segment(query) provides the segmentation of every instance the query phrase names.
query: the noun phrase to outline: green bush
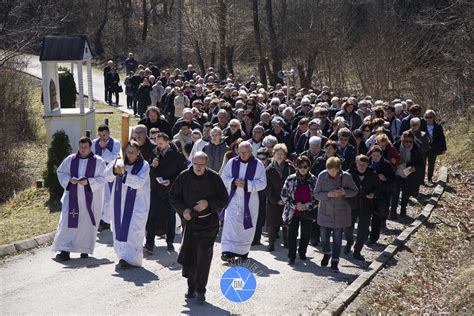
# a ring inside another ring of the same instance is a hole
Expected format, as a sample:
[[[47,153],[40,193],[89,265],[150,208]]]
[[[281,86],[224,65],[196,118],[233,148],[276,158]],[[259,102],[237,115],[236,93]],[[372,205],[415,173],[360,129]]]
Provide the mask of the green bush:
[[[63,189],[60,184],[58,180],[56,171],[59,166],[66,157],[71,154],[72,150],[70,145],[69,138],[63,129],[53,134],[50,148],[48,150],[48,155],[47,168],[44,173],[44,181],[45,187],[49,188],[50,196],[50,201],[59,201],[63,193]]]
[[[71,73],[68,68],[64,67],[59,67],[58,72],[59,76],[60,96],[61,108],[75,108],[75,104],[77,95],[76,85],[74,80],[74,76]]]

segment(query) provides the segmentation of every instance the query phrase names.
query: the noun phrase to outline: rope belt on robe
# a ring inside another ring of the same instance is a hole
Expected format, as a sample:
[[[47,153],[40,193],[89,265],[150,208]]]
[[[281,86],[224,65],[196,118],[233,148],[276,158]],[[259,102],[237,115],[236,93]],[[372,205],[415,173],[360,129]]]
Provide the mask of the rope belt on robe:
[[[107,143],[106,148],[104,149],[100,146],[100,140],[97,140],[95,144],[95,151],[96,155],[101,156],[102,156],[103,152],[103,150],[107,149],[111,152],[112,152],[114,146],[114,142],[111,136],[109,139]],[[114,182],[110,182],[108,183],[110,192],[112,191],[113,183]]]
[[[122,219],[120,215],[121,213],[121,207],[122,185],[127,176],[117,175],[115,183],[114,208],[115,240],[125,242],[128,240],[128,236],[130,224],[135,202],[137,190],[130,187],[128,187],[126,193],[124,210]],[[138,174],[142,168],[144,164],[144,160],[140,158],[133,166],[131,173],[134,175]]]
[[[69,228],[78,228],[79,214],[78,191],[78,184],[69,183],[67,190],[69,190],[69,201],[68,224]],[[86,185],[84,189],[85,196],[87,209],[93,226],[97,225],[96,224],[93,212],[92,211],[92,206],[93,194],[91,190],[90,185]],[[96,165],[97,157],[91,153],[86,159],[88,159],[85,175],[86,178],[93,178],[95,174]],[[71,177],[78,178],[78,174],[80,158],[79,153],[71,160],[70,171]]]
[[[243,221],[244,229],[248,229],[253,227],[249,204],[251,193],[247,189],[247,180],[252,180],[254,179],[258,163],[258,161],[253,157],[248,161],[248,165],[246,170],[245,177],[246,183],[244,189],[244,219]],[[247,163],[240,160],[238,156],[232,159],[232,177],[235,179],[239,179],[240,165],[242,163]],[[231,192],[230,192],[228,205],[229,205],[237,189],[234,182],[231,187]],[[223,222],[225,213],[226,207],[220,213],[218,218]]]

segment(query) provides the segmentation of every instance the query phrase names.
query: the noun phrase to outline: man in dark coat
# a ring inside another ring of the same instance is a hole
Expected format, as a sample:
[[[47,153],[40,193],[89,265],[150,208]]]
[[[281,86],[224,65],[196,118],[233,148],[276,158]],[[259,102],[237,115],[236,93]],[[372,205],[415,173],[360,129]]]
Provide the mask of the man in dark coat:
[[[187,67],[187,70],[184,71],[183,74],[186,81],[189,81],[193,79],[193,74],[194,76],[195,70],[193,69],[193,65],[189,64]]]
[[[112,94],[116,95],[115,96],[115,102],[118,107],[119,103],[119,85],[120,79],[119,75],[116,71],[115,67],[111,67],[110,71],[105,75],[105,79],[104,81],[107,92],[106,98],[109,105],[112,105]]]
[[[138,142],[140,146],[140,153],[143,158],[145,161],[150,162],[151,154],[155,147],[151,142],[147,136],[148,136],[147,128],[144,124],[140,124],[135,126],[134,125],[132,132],[132,138]]]
[[[348,128],[343,128],[338,131],[338,145],[337,154],[344,158],[342,166],[343,170],[347,171],[355,161],[356,154],[356,150],[354,146],[348,142],[352,134]]]
[[[124,65],[127,73],[132,72],[130,71],[135,72],[138,67],[138,63],[134,58],[133,52],[132,54],[131,51],[128,55],[128,58],[124,61]]]
[[[291,137],[291,135],[284,130],[283,127],[285,123],[284,119],[280,117],[275,117],[272,121],[272,128],[265,134],[266,136],[271,135],[276,137],[278,141],[278,143],[284,143],[286,146],[288,151],[288,155],[292,154],[294,150],[293,147],[293,143]]]
[[[349,172],[352,176],[354,182],[358,189],[357,195],[350,200],[351,208],[351,215],[352,219],[351,226],[345,228],[344,233],[347,242],[344,253],[349,254],[354,243],[354,239],[353,235],[355,222],[358,221],[357,236],[353,255],[355,259],[363,261],[366,259],[360,254],[364,244],[367,240],[370,220],[375,208],[376,195],[380,194],[378,192],[380,184],[377,174],[369,167],[369,158],[364,155],[358,155],[355,162],[351,167]]]
[[[169,123],[165,120],[161,118],[160,111],[158,107],[154,106],[149,106],[146,111],[145,114],[145,118],[139,121],[139,124],[144,124],[147,128],[148,134],[151,128],[158,128],[160,132],[162,132],[166,134],[171,138],[172,138],[171,128]]]
[[[114,65],[114,62],[111,60],[110,59],[107,63],[107,65],[103,68],[104,86],[105,91],[104,92],[105,101],[107,104],[109,100],[108,97],[108,89],[106,81],[107,74],[109,73]]]
[[[150,202],[150,210],[147,225],[147,231],[145,249],[146,253],[153,253],[155,237],[166,233],[167,251],[174,251],[173,241],[174,242],[176,223],[175,211],[171,206],[169,200],[169,191],[176,178],[187,166],[185,157],[177,150],[176,146],[170,144],[170,140],[167,134],[161,132],[157,134],[155,142],[157,146],[152,153],[150,168],[151,197]]]
[[[416,117],[420,118],[421,122],[421,130],[425,132],[427,132],[427,125],[425,120],[421,115],[421,106],[417,104],[413,104],[409,109],[410,115],[407,116],[402,120],[399,133],[400,133],[400,135],[405,131],[406,131],[410,129],[410,123],[411,119]]]
[[[199,302],[204,302],[207,282],[213,255],[213,247],[219,228],[218,212],[224,208],[228,201],[228,195],[224,183],[218,174],[206,167],[207,163],[207,154],[198,151],[193,158],[193,166],[183,172],[177,177],[170,190],[170,203],[184,219],[184,229],[182,246],[179,253],[178,262],[183,266],[182,273],[183,277],[187,278],[188,290],[185,297],[192,298],[196,296]]]
[[[145,72],[141,69],[140,71],[129,79],[131,86],[130,85],[130,90],[133,95],[133,108],[134,114],[135,116],[138,112],[138,90],[143,81],[145,76]]]
[[[274,156],[270,165],[266,168],[267,186],[265,190],[265,194],[267,199],[266,212],[265,216],[269,242],[267,250],[271,252],[275,250],[274,245],[279,228],[282,224],[282,216],[284,203],[281,197],[281,193],[285,179],[296,171],[287,159],[286,161],[287,149],[281,145],[283,144],[277,144],[274,148]],[[283,227],[283,234],[284,246],[286,249],[287,243],[288,230],[287,227]]]
[[[445,153],[447,149],[445,135],[442,126],[435,121],[436,115],[433,110],[427,110],[425,114],[425,119],[427,123],[427,132],[430,138],[430,147],[426,155],[427,160],[428,164],[428,182],[432,184],[432,178],[433,176],[435,163],[437,155],[441,155]]]
[[[418,146],[415,141],[415,135],[410,131],[405,131],[402,135],[401,139],[394,144],[394,146],[400,153],[400,163],[396,169],[397,181],[396,188],[393,192],[391,203],[391,208],[389,216],[389,219],[393,220],[397,218],[397,214],[396,212],[399,200],[400,190],[402,193],[400,205],[401,205],[400,216],[406,216],[406,210],[410,196],[418,192],[421,182],[421,178],[423,163],[423,156]]]

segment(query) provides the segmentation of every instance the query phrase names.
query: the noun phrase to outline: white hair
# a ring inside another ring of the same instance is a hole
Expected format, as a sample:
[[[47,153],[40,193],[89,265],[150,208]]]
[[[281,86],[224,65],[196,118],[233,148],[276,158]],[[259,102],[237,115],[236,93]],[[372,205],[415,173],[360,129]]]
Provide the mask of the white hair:
[[[410,120],[410,125],[414,124],[416,125],[420,125],[421,123],[421,122],[420,118],[415,117]]]
[[[278,142],[277,138],[275,136],[269,135],[265,137],[262,142],[262,145],[266,147],[270,145],[275,146]]]
[[[274,104],[274,103],[278,105],[278,107],[281,103],[280,99],[276,97],[274,97],[273,99],[272,97],[270,104]]]
[[[252,146],[250,142],[248,141],[241,141],[243,142],[239,143],[238,147],[239,149],[245,147],[253,148],[252,147]]]
[[[322,140],[321,137],[317,136],[314,136],[310,137],[309,141],[309,145],[321,145]]]
[[[284,117],[287,113],[291,113],[294,117],[295,113],[294,109],[290,107],[286,107],[283,111],[283,113]]]
[[[233,124],[237,124],[239,127],[240,128],[241,128],[241,124],[239,120],[237,119],[231,119],[229,123],[229,125]]]

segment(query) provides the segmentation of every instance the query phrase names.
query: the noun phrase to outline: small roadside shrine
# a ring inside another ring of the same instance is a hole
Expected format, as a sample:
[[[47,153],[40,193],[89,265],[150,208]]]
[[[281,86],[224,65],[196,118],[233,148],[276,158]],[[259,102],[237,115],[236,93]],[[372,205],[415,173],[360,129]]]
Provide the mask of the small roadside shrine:
[[[92,78],[92,68],[91,61],[93,56],[91,52],[89,43],[85,35],[48,35],[43,38],[42,50],[40,57],[42,76],[42,86],[44,110],[44,116],[46,127],[46,133],[47,143],[51,144],[52,135],[59,130],[64,130],[69,138],[73,152],[77,151],[79,138],[86,135],[86,131],[90,131],[90,137],[95,138],[95,111],[93,99]],[[79,101],[79,108],[61,108],[58,69],[58,63],[65,63],[70,64],[71,72],[74,73],[74,64],[76,67],[77,75],[75,79],[78,87]],[[87,84],[88,108],[84,108],[84,93],[83,68],[84,62],[87,66]]]

